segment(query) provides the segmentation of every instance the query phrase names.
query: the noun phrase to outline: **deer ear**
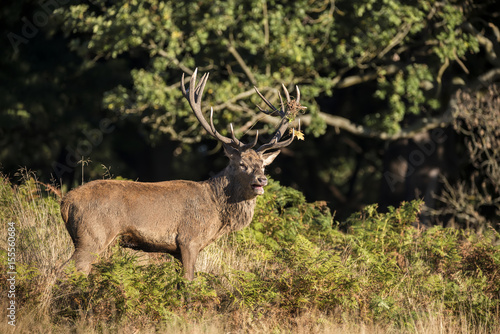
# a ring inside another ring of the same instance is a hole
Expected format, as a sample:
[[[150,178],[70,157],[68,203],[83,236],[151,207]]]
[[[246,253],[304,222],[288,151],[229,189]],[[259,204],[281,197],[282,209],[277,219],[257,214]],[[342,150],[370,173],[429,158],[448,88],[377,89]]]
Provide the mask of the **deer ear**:
[[[281,151],[279,149],[278,151],[270,152],[272,153],[267,153],[262,155],[263,159],[263,162],[264,166],[267,166],[271,164]]]
[[[232,159],[235,157],[240,155],[240,152],[235,148],[231,146],[224,143],[223,142],[223,146],[225,154],[228,158]]]

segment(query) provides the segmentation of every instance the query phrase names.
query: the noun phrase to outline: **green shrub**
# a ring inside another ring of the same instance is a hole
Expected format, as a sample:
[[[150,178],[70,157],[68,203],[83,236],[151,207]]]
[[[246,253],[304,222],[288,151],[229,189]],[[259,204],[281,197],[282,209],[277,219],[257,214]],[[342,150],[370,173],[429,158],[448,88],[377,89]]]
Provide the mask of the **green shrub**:
[[[321,202],[307,203],[304,195],[300,192],[292,188],[280,186],[279,182],[270,179],[264,195],[258,197],[254,218],[252,224],[238,234],[239,236],[253,238],[256,243],[264,245],[274,251],[281,249],[280,243],[292,242],[300,235],[306,235],[311,239],[319,241],[326,236],[334,232],[332,228],[333,223],[333,218],[325,202]]]
[[[146,317],[152,321],[159,321],[171,318],[180,310],[185,309],[189,306],[192,310],[201,309],[217,304],[217,296],[214,289],[208,284],[206,279],[201,274],[193,283],[185,282],[182,277],[180,264],[176,261],[166,261],[160,264],[152,264],[145,266],[138,265],[135,256],[129,254],[115,244],[111,257],[100,261],[88,277],[67,269],[66,275],[54,289],[54,295],[63,297],[56,297],[53,304],[54,312],[60,316],[73,318],[79,316],[81,312],[94,314],[102,320],[111,321],[119,321],[125,318]]]

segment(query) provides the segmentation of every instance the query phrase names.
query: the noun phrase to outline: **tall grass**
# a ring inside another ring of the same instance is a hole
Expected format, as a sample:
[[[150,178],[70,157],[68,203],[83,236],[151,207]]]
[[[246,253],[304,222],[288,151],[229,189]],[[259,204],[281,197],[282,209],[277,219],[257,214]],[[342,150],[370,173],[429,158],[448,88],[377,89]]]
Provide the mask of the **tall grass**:
[[[37,304],[31,305],[41,312],[45,312],[52,299],[52,288],[56,281],[55,269],[62,265],[68,258],[73,248],[70,238],[60,218],[58,197],[44,195],[40,184],[33,173],[23,169],[16,176],[20,178],[22,182],[20,186],[13,187],[5,176],[0,175],[0,218],[2,222],[2,235],[6,237],[8,223],[14,223],[16,230],[16,259],[18,279],[30,281],[31,289],[26,292],[26,300],[33,293],[38,296]],[[7,238],[3,236],[0,240],[0,249],[4,252],[7,248]]]
[[[14,187],[5,176],[0,176],[0,215],[4,237],[9,222],[15,222],[17,241],[16,259],[18,276],[16,281],[17,321],[16,332],[25,333],[157,333],[415,333],[500,333],[500,248],[494,242],[495,233],[479,236],[463,231],[439,228],[425,230],[418,227],[419,202],[407,203],[385,214],[378,213],[375,206],[370,206],[342,223],[348,232],[342,232],[323,203],[307,203],[301,193],[272,182],[258,204],[252,225],[242,231],[221,238],[201,253],[196,264],[197,278],[191,283],[183,281],[180,265],[169,256],[124,250],[114,245],[87,277],[57,270],[71,255],[73,248],[59,213],[59,198],[37,182],[35,176],[24,171],[20,185]],[[2,260],[0,277],[6,279],[6,236],[0,240]],[[1,307],[0,333],[14,331],[6,320],[6,307]],[[8,302],[6,286],[2,285],[0,302],[4,305]]]
[[[19,262],[26,264],[30,264],[37,268],[42,274],[46,274],[53,269],[54,265],[61,263],[72,250],[71,240],[64,226],[61,222],[59,207],[59,199],[54,196],[45,195],[41,188],[41,184],[37,182],[35,175],[23,169],[18,176],[24,181],[19,187],[12,187],[9,181],[4,177],[0,175],[0,216],[3,222],[14,222],[18,228],[17,243]],[[0,240],[0,244],[4,249],[6,239]]]

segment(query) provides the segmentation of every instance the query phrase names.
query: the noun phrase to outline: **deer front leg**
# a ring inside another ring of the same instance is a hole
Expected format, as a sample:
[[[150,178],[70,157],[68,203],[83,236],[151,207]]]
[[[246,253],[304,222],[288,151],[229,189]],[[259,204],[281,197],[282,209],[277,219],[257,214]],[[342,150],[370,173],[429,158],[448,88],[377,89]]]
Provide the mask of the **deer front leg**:
[[[197,257],[199,250],[197,246],[189,243],[185,245],[180,245],[181,256],[181,260],[184,270],[184,278],[190,281],[194,280],[194,270]]]

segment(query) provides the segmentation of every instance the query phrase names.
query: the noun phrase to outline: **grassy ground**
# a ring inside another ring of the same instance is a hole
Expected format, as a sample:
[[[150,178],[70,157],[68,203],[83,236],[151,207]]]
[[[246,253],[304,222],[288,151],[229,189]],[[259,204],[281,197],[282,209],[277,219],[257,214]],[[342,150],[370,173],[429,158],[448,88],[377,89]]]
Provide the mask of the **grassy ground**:
[[[253,224],[243,231],[222,238],[202,252],[197,263],[197,278],[193,283],[183,282],[178,264],[166,255],[140,253],[113,247],[88,277],[56,271],[71,255],[73,246],[60,217],[58,197],[36,182],[32,175],[24,173],[22,185],[15,187],[4,177],[0,177],[0,215],[2,226],[0,245],[2,256],[1,280],[5,282],[8,277],[8,226],[15,226],[16,297],[16,327],[8,325],[9,284],[1,286],[0,332],[39,333],[151,333],[155,332],[176,333],[499,333],[500,249],[494,242],[498,236],[495,232],[479,236],[462,231],[439,228],[425,230],[418,227],[419,202],[408,203],[386,214],[378,213],[375,206],[369,207],[341,224],[337,223],[322,203],[307,203],[299,192],[272,183],[259,201]],[[339,224],[348,231],[340,232]]]

